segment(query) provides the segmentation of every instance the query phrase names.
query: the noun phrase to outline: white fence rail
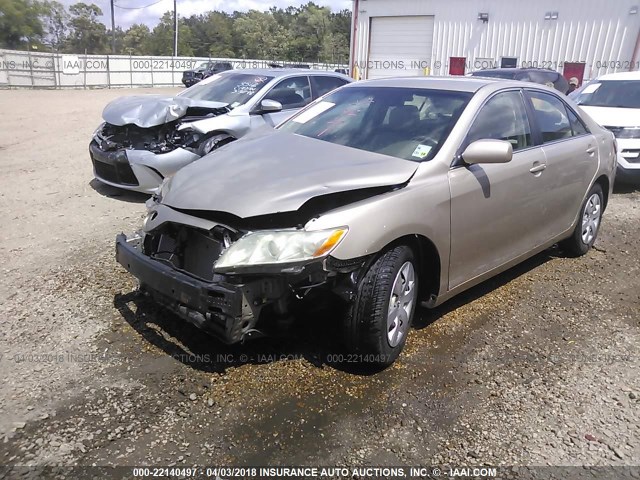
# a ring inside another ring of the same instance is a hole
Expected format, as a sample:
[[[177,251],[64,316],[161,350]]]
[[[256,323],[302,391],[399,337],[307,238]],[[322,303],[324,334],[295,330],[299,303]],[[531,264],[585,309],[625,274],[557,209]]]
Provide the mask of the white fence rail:
[[[189,57],[98,55],[76,55],[10,50],[0,49],[0,88],[104,88],[181,86],[182,72],[196,67],[204,61],[223,61],[232,63],[235,69],[266,68],[272,63],[282,64],[291,62],[266,60]],[[332,71],[338,68],[347,68],[346,65],[313,63],[308,65],[312,68]]]

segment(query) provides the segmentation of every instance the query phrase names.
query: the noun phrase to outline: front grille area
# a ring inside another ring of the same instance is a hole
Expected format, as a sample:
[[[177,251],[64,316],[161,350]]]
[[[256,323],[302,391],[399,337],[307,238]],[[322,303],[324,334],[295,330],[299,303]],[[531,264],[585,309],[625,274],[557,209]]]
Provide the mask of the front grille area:
[[[626,149],[622,150],[621,154],[625,159],[627,162],[632,163],[640,163],[640,149]]]
[[[213,265],[220,255],[223,249],[222,239],[217,239],[215,233],[177,224],[169,223],[160,230],[146,236],[144,247],[144,253],[152,258],[170,264],[175,268],[200,279],[208,281],[213,280]]]
[[[105,180],[123,185],[138,186],[139,184],[130,166],[131,165],[112,165],[94,160],[94,166],[97,176]]]
[[[90,146],[90,156],[94,167],[95,173],[98,178],[110,182],[130,186],[138,186],[139,183],[131,167],[124,151],[110,151],[106,152],[101,150],[94,140]]]
[[[623,130],[623,127],[608,126],[604,126],[604,128],[612,132],[616,138],[618,137]]]

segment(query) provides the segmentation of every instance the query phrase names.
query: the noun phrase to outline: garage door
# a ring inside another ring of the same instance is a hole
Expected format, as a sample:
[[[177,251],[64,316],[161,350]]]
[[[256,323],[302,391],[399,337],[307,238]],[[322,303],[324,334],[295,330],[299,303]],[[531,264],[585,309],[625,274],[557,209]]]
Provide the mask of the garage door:
[[[434,21],[434,16],[400,16],[396,17],[372,17],[371,24],[370,48],[367,78],[378,78],[387,76],[410,75],[423,75],[425,67],[430,66],[433,39]]]

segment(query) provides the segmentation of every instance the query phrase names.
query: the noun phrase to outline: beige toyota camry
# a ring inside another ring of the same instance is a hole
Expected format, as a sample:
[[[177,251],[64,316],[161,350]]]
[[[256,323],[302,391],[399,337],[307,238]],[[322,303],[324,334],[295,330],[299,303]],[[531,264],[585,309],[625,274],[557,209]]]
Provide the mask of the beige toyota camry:
[[[275,130],[247,136],[190,165],[165,182],[151,202],[141,233],[117,238],[117,260],[140,280],[141,289],[188,321],[228,343],[269,333],[294,313],[303,322],[305,308],[328,297],[344,304],[343,340],[356,359],[384,366],[392,363],[402,351],[418,304],[429,308],[559,242],[568,256],[583,255],[594,244],[613,184],[617,153],[614,136],[582,113],[578,106],[556,91],[537,84],[474,78],[403,78],[358,82],[341,88],[315,101]]]

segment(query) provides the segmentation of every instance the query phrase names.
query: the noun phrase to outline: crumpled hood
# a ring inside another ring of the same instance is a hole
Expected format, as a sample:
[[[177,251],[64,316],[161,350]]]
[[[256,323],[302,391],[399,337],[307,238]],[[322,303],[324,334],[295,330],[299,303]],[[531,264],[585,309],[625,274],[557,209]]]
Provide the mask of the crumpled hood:
[[[317,196],[366,188],[399,185],[409,180],[418,167],[418,163],[338,145],[281,131],[272,131],[258,136],[253,135],[234,142],[200,159],[180,170],[163,189],[162,203],[176,209],[217,211],[229,213],[244,218],[274,213],[296,211],[307,201]]]
[[[105,108],[102,115],[104,120],[112,125],[121,126],[132,124],[145,128],[161,125],[182,118],[187,112],[187,108],[194,107],[210,108],[214,110],[223,108],[228,104],[191,99],[186,97],[167,97],[159,95],[139,95],[122,97],[112,101]]]
[[[630,108],[623,108],[601,107],[584,105],[580,105],[580,108],[590,116],[595,121],[602,126],[623,127],[640,127],[640,109]]]

